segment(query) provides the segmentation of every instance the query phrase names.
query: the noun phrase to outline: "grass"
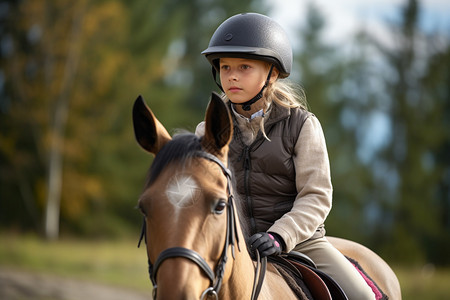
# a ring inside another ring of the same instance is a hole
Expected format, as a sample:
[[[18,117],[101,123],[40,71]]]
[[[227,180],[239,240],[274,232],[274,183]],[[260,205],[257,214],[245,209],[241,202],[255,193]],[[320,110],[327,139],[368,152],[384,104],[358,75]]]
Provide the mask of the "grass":
[[[45,242],[35,236],[20,236],[0,234],[0,267],[8,267],[27,271],[44,273],[52,275],[120,286],[148,292],[151,288],[147,270],[147,259],[144,247],[136,248],[137,240],[103,241],[69,240],[64,239],[56,242]],[[430,264],[422,267],[402,266],[394,267],[394,270],[399,278],[402,288],[403,299],[409,300],[420,299],[434,300],[441,299],[450,299],[450,268],[436,268]]]
[[[395,267],[393,268],[396,274],[399,279],[402,290],[402,297],[406,300],[424,299],[431,300],[437,300],[450,299],[450,268],[436,268],[435,266],[427,264],[422,267]]]
[[[151,290],[151,284],[148,277],[147,260],[145,247],[137,248],[137,240],[122,241],[96,241],[74,240],[62,240],[54,242],[43,241],[35,236],[15,236],[0,234],[0,267],[6,267],[61,276],[62,277],[72,278],[120,286],[145,291]]]

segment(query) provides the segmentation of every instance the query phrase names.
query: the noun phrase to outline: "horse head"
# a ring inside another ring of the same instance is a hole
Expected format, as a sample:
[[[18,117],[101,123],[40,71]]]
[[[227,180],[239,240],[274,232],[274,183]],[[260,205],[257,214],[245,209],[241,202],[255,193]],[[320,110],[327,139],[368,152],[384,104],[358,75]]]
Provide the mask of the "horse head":
[[[133,121],[136,139],[142,148],[155,155],[144,190],[137,205],[145,216],[144,231],[150,268],[150,273],[154,286],[155,297],[163,299],[198,299],[206,295],[216,293],[223,282],[227,282],[231,272],[232,264],[225,264],[235,241],[237,223],[234,219],[235,212],[230,199],[230,174],[226,167],[227,163],[228,145],[232,137],[232,122],[226,104],[214,92],[205,114],[205,135],[200,138],[193,134],[183,134],[172,137],[140,97],[136,101],[133,108]]]

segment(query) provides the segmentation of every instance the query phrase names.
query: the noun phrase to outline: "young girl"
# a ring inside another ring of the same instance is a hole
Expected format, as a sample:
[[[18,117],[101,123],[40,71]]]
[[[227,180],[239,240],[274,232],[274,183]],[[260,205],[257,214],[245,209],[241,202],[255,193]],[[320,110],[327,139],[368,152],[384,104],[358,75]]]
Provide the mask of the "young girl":
[[[258,249],[261,256],[274,255],[294,250],[305,254],[313,260],[318,268],[334,278],[341,286],[349,299],[374,299],[374,294],[356,270],[344,256],[328,242],[325,236],[324,222],[332,206],[332,188],[328,156],[323,131],[317,118],[306,109],[306,102],[302,93],[296,93],[285,80],[277,80],[289,76],[292,65],[292,49],[287,36],[282,28],[270,18],[259,14],[249,13],[234,16],[223,22],[214,33],[207,49],[202,52],[211,64],[214,80],[219,73],[220,83],[216,82],[224,93],[224,99],[229,105],[234,125],[234,136],[230,145],[229,164],[233,171],[239,198],[245,205],[251,236],[249,240],[250,250]],[[197,135],[203,135],[203,122],[196,129]]]

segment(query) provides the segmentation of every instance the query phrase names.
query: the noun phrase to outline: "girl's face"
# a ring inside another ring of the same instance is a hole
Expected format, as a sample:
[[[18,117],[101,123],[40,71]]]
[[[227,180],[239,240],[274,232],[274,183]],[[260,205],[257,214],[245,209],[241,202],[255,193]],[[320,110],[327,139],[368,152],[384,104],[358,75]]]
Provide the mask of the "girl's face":
[[[220,58],[220,79],[222,87],[229,99],[234,103],[243,103],[251,99],[258,94],[264,85],[267,78],[270,66],[267,62],[256,60],[237,58]],[[271,78],[271,82],[275,80],[279,72],[274,68]]]

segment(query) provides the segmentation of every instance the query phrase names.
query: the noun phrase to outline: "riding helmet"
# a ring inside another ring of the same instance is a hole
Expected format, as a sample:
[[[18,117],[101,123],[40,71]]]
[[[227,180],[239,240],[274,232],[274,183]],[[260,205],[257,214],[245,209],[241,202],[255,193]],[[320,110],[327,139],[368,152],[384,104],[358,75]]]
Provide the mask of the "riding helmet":
[[[289,76],[291,72],[293,59],[291,44],[286,33],[280,25],[267,16],[255,13],[243,13],[231,17],[224,21],[215,31],[210,41],[208,48],[202,52],[214,68],[219,72],[219,58],[224,57],[233,57],[263,60],[275,65],[280,73],[279,77],[284,78]]]

